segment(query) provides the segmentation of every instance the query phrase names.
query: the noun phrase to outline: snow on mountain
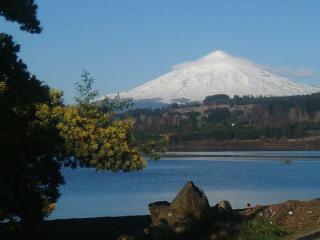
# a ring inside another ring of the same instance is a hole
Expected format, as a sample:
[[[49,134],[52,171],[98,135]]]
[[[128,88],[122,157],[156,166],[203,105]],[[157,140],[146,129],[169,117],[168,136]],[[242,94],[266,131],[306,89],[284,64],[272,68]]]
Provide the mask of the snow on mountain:
[[[280,96],[301,95],[319,92],[319,88],[296,82],[267,71],[264,67],[242,58],[236,57],[228,54],[222,51],[215,51],[197,60],[180,64],[173,66],[172,71],[131,90],[119,93],[121,98],[131,98],[135,100],[152,99],[160,99],[160,101],[169,103],[174,102],[178,99],[188,99],[192,101],[201,101],[207,96],[217,94],[226,94],[232,97],[235,95],[241,96],[245,95],[262,96]]]

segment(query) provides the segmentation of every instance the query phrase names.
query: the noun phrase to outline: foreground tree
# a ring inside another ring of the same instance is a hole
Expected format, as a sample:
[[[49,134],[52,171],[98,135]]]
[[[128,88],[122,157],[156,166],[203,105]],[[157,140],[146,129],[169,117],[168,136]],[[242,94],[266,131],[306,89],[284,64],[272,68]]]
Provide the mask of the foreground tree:
[[[19,218],[26,224],[31,224],[41,221],[50,211],[50,206],[55,203],[59,195],[58,186],[64,182],[59,170],[60,166],[59,161],[63,155],[63,140],[59,135],[59,131],[53,126],[46,126],[42,124],[37,117],[38,105],[44,103],[53,108],[53,103],[49,96],[50,91],[49,87],[43,84],[27,71],[27,67],[17,56],[20,47],[12,42],[12,37],[4,34],[0,34],[0,124],[1,128],[0,135],[0,220]]]
[[[39,81],[27,71],[27,67],[17,56],[19,46],[14,44],[10,36],[2,34],[0,40],[0,123],[1,129],[0,138],[0,220],[20,218],[26,224],[34,224],[40,221],[49,214],[59,196],[58,188],[63,182],[63,178],[60,173],[60,163],[75,167],[79,165],[115,171],[121,170],[128,171],[142,169],[145,165],[145,160],[141,157],[139,149],[135,144],[131,132],[131,122],[127,120],[118,120],[113,119],[115,109],[121,106],[106,98],[101,104],[95,104],[91,102],[96,96],[97,92],[91,89],[93,80],[86,72],[83,76],[83,80],[78,85],[78,91],[77,104],[72,106],[63,106],[62,92],[53,90]]]
[[[79,165],[114,171],[129,171],[142,169],[147,164],[141,156],[141,149],[153,157],[157,156],[154,148],[156,143],[137,146],[131,133],[132,122],[128,120],[118,120],[114,117],[116,109],[120,109],[127,104],[117,100],[113,101],[106,98],[99,104],[93,102],[98,92],[92,89],[93,80],[86,71],[83,75],[82,80],[78,85],[77,105],[67,107],[63,103],[62,92],[51,89],[27,71],[27,66],[17,56],[20,47],[13,40],[11,36],[1,33],[0,38],[0,179],[0,222],[6,220],[20,220],[26,225],[33,225],[38,223],[52,211],[59,196],[58,188],[64,181],[60,171],[61,164],[74,167]],[[32,0],[2,0],[0,4],[0,16],[4,16],[6,20],[18,22],[23,30],[33,33],[41,32],[40,24],[36,17],[37,7]]]

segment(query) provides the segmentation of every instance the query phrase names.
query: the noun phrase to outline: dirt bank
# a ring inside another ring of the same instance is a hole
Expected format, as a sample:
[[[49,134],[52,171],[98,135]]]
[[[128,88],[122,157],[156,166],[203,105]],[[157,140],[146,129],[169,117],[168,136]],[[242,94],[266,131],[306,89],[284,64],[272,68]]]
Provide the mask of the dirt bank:
[[[292,201],[292,200],[278,204],[266,206],[257,206],[253,208],[249,209],[242,210],[239,212],[245,216],[250,216],[256,219],[260,219],[283,227],[291,233],[287,239],[317,239],[316,236],[319,237],[318,230],[320,233],[320,198],[315,200],[307,201]],[[313,233],[314,238],[306,238],[309,234]]]

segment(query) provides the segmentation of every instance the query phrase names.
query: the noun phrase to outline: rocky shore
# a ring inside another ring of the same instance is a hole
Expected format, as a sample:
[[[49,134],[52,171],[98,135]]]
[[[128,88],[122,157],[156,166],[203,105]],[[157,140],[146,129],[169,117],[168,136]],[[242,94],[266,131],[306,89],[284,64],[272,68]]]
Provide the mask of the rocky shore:
[[[303,236],[301,239],[317,239],[318,230],[320,230],[320,199],[309,201],[288,201],[283,203],[267,206],[253,206],[248,205],[246,209],[233,209],[230,203],[225,200],[217,203],[213,206],[210,206],[205,193],[190,181],[184,186],[171,203],[164,201],[156,202],[149,205],[150,214],[152,222],[150,226],[144,230],[142,234],[134,236],[122,235],[117,240],[142,239],[197,239],[220,240],[229,239],[242,240],[242,235],[247,239],[298,239]],[[308,233],[312,233],[309,237]]]
[[[253,239],[280,239],[287,240],[291,239],[308,240],[315,240],[320,238],[320,199],[308,201],[295,201],[291,200],[286,202],[267,206],[249,206],[245,209],[233,209],[229,201],[222,201],[211,207],[204,192],[192,182],[188,182],[177,195],[172,202],[162,201],[149,204],[150,216],[114,217],[83,219],[75,219],[47,221],[37,228],[26,230],[10,231],[10,225],[0,225],[0,233],[1,239],[46,239],[50,240],[61,239],[90,239],[145,240],[179,239],[188,240],[204,239],[211,240],[228,239],[232,240]]]

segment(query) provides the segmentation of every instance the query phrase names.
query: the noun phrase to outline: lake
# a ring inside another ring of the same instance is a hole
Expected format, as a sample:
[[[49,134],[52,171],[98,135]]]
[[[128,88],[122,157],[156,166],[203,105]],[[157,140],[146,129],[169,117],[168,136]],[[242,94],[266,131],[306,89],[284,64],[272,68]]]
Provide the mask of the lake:
[[[222,200],[229,200],[234,208],[244,208],[248,202],[252,205],[261,204],[269,204],[292,199],[306,200],[320,197],[320,151],[289,151],[285,152],[269,151],[260,152],[223,152],[171,153],[158,161],[149,161],[147,168],[142,171],[127,173],[114,173],[101,171],[97,172],[95,169],[81,168],[74,170],[67,168],[62,170],[66,183],[61,189],[61,196],[57,203],[56,209],[48,219],[96,217],[109,216],[139,215],[148,213],[148,204],[155,201],[164,200],[171,201],[187,181],[191,180],[205,192],[212,206]]]

